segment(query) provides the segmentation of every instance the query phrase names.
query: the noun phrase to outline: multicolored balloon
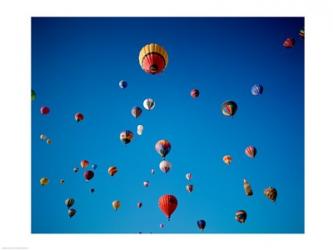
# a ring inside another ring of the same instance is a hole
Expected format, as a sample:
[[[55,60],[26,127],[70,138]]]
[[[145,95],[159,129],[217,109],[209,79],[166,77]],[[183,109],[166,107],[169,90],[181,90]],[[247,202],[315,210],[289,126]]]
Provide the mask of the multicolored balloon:
[[[205,229],[206,225],[206,221],[202,219],[200,220],[198,220],[197,223],[198,228],[202,231]]]
[[[160,209],[166,216],[170,221],[170,219],[171,215],[173,214],[177,207],[178,203],[177,198],[173,195],[169,194],[165,194],[160,197],[159,200],[158,204]]]
[[[94,176],[94,172],[91,170],[87,170],[89,171],[85,171],[83,175],[85,180],[88,181],[90,181]]]
[[[67,198],[65,201],[65,206],[66,204],[67,208],[69,208],[74,205],[75,201],[73,198]]]
[[[119,83],[119,87],[123,89],[126,88],[127,88],[128,85],[126,81],[125,80],[121,80]]]
[[[139,107],[136,106],[131,109],[131,113],[134,118],[138,118],[141,114],[142,113],[142,109]]]
[[[126,131],[122,131],[120,134],[120,140],[125,144],[127,144],[131,142],[134,136],[132,132],[128,130],[124,130]]]
[[[252,196],[253,194],[253,192],[251,186],[245,178],[243,181],[243,185],[245,193],[247,196]]]
[[[112,203],[112,205],[113,209],[117,211],[120,207],[121,206],[121,202],[118,200],[114,200]]]
[[[190,94],[192,98],[196,98],[199,97],[200,93],[198,89],[192,89],[190,93]]]
[[[40,109],[40,113],[43,115],[48,115],[50,112],[50,108],[46,106],[42,106]]]
[[[275,202],[277,197],[277,191],[276,189],[272,187],[269,187],[264,190],[264,194],[267,198],[273,202]]]
[[[295,44],[295,39],[291,38],[287,38],[283,43],[283,47],[288,48],[293,48]]]
[[[75,121],[79,122],[83,120],[84,119],[84,115],[81,113],[76,113],[74,116]]]
[[[262,94],[263,92],[263,86],[259,84],[255,84],[251,87],[251,91],[252,95],[257,96]]]
[[[168,55],[165,49],[159,45],[155,43],[152,43],[145,45],[141,50],[139,54],[139,63],[141,67],[146,73],[151,74],[156,74],[162,72],[166,67],[168,63]]]
[[[89,163],[89,161],[87,160],[82,160],[80,163],[81,167],[84,168],[88,167]]]
[[[171,149],[171,145],[169,141],[164,139],[160,140],[155,144],[155,149],[163,158],[169,153]]]
[[[185,177],[189,182],[192,178],[192,174],[190,173],[186,173]]]
[[[186,191],[190,193],[193,191],[193,185],[191,184],[187,184],[186,187]]]
[[[247,219],[247,215],[246,211],[242,210],[238,210],[235,215],[235,220],[241,223],[245,223],[246,219]]]
[[[236,102],[232,101],[227,101],[222,104],[222,111],[223,115],[231,117],[232,116],[234,116],[238,108]]]
[[[168,161],[164,160],[162,160],[159,165],[160,170],[165,173],[168,173],[171,168],[172,164]]]
[[[108,168],[108,172],[110,176],[114,176],[118,171],[118,170],[116,166],[112,166]]]
[[[151,98],[146,98],[143,103],[143,105],[146,110],[150,110],[154,109],[155,105],[155,101]]]
[[[231,164],[232,160],[232,156],[230,155],[225,155],[224,157],[223,155],[223,160],[225,164],[229,166]]]
[[[255,158],[255,157],[257,153],[257,149],[253,146],[252,145],[248,146],[245,150],[245,154],[250,158]]]

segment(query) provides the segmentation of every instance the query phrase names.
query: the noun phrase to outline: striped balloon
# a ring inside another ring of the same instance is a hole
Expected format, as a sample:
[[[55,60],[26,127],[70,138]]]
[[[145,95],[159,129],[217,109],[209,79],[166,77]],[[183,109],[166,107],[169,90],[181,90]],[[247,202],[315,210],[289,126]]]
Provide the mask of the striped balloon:
[[[108,168],[108,172],[110,176],[114,176],[118,171],[117,167],[113,166],[112,166]]]
[[[263,86],[259,84],[256,84],[252,86],[251,91],[252,95],[257,96],[262,94],[263,92]]]
[[[171,216],[176,209],[178,204],[177,198],[175,196],[168,194],[161,196],[158,203],[161,210],[166,216],[169,220]]]
[[[277,195],[277,191],[276,189],[272,187],[269,187],[264,190],[264,195],[269,199],[274,202],[276,201]]]
[[[236,102],[232,101],[227,101],[222,104],[222,111],[223,115],[228,116],[234,116],[236,112],[238,107],[237,106]]]
[[[249,146],[245,149],[245,153],[248,157],[253,158],[256,156],[257,152],[256,148],[253,146]]]

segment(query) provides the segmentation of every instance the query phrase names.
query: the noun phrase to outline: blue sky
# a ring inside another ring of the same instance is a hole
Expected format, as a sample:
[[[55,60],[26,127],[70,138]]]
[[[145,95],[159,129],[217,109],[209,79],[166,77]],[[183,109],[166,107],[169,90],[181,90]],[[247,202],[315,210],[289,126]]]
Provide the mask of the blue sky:
[[[32,88],[37,92],[37,99],[32,102],[32,233],[200,233],[196,225],[197,220],[204,219],[207,223],[204,233],[304,233],[304,41],[298,37],[298,32],[304,25],[304,18],[32,18]],[[160,44],[168,51],[169,63],[165,71],[157,75],[149,75],[142,71],[138,62],[138,55],[141,48],[150,41]],[[161,157],[155,152],[154,145],[158,139],[168,139],[173,145],[167,159],[174,165],[168,174],[163,174],[158,168]],[[158,198],[165,193],[174,194],[178,200],[178,206],[169,223],[158,207]],[[84,158],[98,165],[95,176],[89,183],[84,181],[82,168],[76,175],[72,171]],[[150,97],[156,101],[156,107],[151,111],[144,110],[139,118],[132,117],[130,111],[133,106],[142,106],[143,100]],[[233,118],[223,116],[220,107],[225,100],[234,100],[238,105],[238,111]],[[278,197],[275,205],[263,195],[263,189],[270,185],[278,189]],[[119,141],[119,133],[124,130],[130,130],[135,133],[133,142],[125,146]],[[76,215],[69,220],[64,200],[69,197],[75,198]],[[248,218],[244,225],[235,221],[234,214],[239,209],[247,210]],[[243,153],[247,145],[253,145],[259,150],[255,159],[250,159]],[[263,96],[252,96],[250,90],[255,82],[264,85]],[[187,172],[193,173],[194,192],[188,193],[185,189]],[[254,197],[245,196],[242,183],[245,177],[253,187]],[[282,43],[286,37],[295,37],[296,45],[291,49],[282,48]],[[229,168],[221,161],[224,154],[231,154],[234,159]],[[107,170],[110,165],[118,166],[119,171],[115,177],[108,176]],[[39,109],[44,104],[52,109],[48,116],[40,116]],[[86,119],[79,124],[74,121],[75,112],[82,112]],[[112,201],[116,199],[121,200],[122,206],[116,213],[112,208]],[[39,139],[40,132],[51,138],[53,143],[49,145]],[[192,88],[200,89],[200,97],[192,100],[190,93]],[[39,179],[44,176],[50,179],[49,185],[44,187],[39,186]],[[136,135],[136,127],[139,123],[146,126],[142,136]],[[129,83],[127,89],[119,89],[118,82],[123,79]],[[144,188],[142,182],[150,180],[150,187]],[[143,205],[141,209],[136,208],[137,201],[142,201]],[[64,186],[58,183],[62,177],[65,181]],[[150,168],[155,168],[155,175],[150,174]],[[93,195],[89,191],[93,186],[96,190]],[[159,223],[164,223],[166,228],[160,229]]]

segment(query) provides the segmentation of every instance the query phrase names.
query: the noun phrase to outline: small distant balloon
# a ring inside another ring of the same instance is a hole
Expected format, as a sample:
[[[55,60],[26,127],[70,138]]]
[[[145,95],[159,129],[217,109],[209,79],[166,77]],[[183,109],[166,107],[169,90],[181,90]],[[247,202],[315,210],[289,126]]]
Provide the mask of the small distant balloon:
[[[196,98],[199,97],[200,93],[198,89],[192,89],[190,93],[190,94],[192,98]]]
[[[52,144],[52,140],[49,138],[47,138],[46,141],[47,144]]]
[[[77,122],[81,122],[84,118],[84,115],[81,113],[76,113],[74,116],[74,117]]]
[[[300,29],[299,34],[300,38],[303,39],[304,39],[304,29]]]
[[[235,103],[237,102],[231,101],[225,101],[222,105],[222,111],[223,115],[231,117],[232,116],[234,116],[238,108],[237,104]]]
[[[40,113],[43,115],[48,115],[50,111],[49,107],[45,106],[42,106],[40,109]]]
[[[31,90],[31,97],[32,101],[36,100],[37,96],[35,91],[33,90]]]
[[[155,170],[154,169],[150,169],[152,170],[150,171],[153,176],[155,174]]]
[[[276,189],[272,187],[269,187],[264,190],[264,194],[267,198],[273,202],[275,202],[277,197],[277,191]]]
[[[291,38],[287,38],[283,43],[283,47],[288,48],[293,48],[295,44],[295,39]]]
[[[40,180],[40,184],[41,186],[45,186],[49,183],[49,179],[45,177],[42,177]]]
[[[186,173],[186,175],[185,176],[188,181],[190,181],[192,178],[192,174],[190,173]]]
[[[73,198],[68,198],[65,200],[65,204],[67,207],[68,208],[72,207],[74,205],[75,201]]]
[[[245,149],[245,154],[250,158],[255,158],[255,157],[257,153],[257,151],[255,147],[251,145],[249,146]]]
[[[62,183],[63,185],[65,181],[63,180],[65,179],[60,179],[59,183],[62,185]]]
[[[202,220],[198,220],[197,223],[198,228],[202,231],[205,229],[206,225],[206,221],[201,219]]]
[[[257,96],[262,94],[263,92],[263,86],[259,84],[255,84],[251,87],[251,91],[252,95]]]
[[[243,185],[245,193],[247,196],[252,196],[253,194],[253,192],[251,186],[245,178],[243,181]]]
[[[155,101],[151,98],[148,98],[144,100],[143,105],[146,110],[150,110],[154,109],[155,105]]]
[[[82,160],[80,164],[82,168],[84,168],[88,167],[89,163],[89,161],[87,160]]]
[[[88,181],[90,181],[94,176],[94,172],[90,170],[86,171],[85,171],[83,175],[85,180]]]
[[[74,167],[73,170],[74,174],[75,173],[79,172],[79,168],[78,167]]]
[[[164,160],[162,160],[159,165],[160,170],[164,173],[168,173],[171,168],[172,164],[168,161]]]
[[[110,176],[113,176],[118,172],[118,168],[116,166],[112,166],[108,168],[108,172]]]
[[[148,187],[149,185],[149,181],[144,181],[143,183],[144,187]]]
[[[160,226],[160,228],[164,228],[164,224],[161,223]]]
[[[142,206],[142,202],[138,202],[137,205],[138,208],[141,208]]]
[[[142,109],[139,107],[136,106],[131,109],[131,113],[134,118],[138,118],[141,114],[142,113]]]
[[[96,192],[95,191],[95,188],[91,188],[90,191],[92,193]]]
[[[126,88],[127,88],[128,84],[125,80],[121,80],[119,83],[119,87],[123,89]]]
[[[96,170],[98,166],[97,164],[92,164],[91,167],[93,170]]]
[[[223,158],[224,163],[229,166],[231,164],[232,160],[232,156],[230,155],[225,155]]]
[[[163,140],[159,140],[155,145],[155,149],[157,152],[157,153],[161,155],[163,159],[168,153],[169,153],[171,149],[171,145],[169,141],[164,139]]]
[[[122,131],[120,134],[120,140],[125,144],[127,144],[131,142],[134,136],[132,132],[128,130],[124,130],[126,131]]]
[[[247,219],[247,215],[246,211],[242,210],[238,210],[235,215],[235,220],[241,223],[245,223],[246,219]]]
[[[190,193],[193,191],[193,185],[191,184],[187,184],[186,187],[186,191]]]
[[[40,139],[44,141],[46,141],[47,140],[47,136],[44,134],[40,134]]]
[[[137,128],[137,133],[138,135],[142,135],[143,134],[144,126],[142,125],[138,125]]]
[[[71,219],[76,213],[76,210],[74,208],[70,208],[68,211],[68,215]]]
[[[119,200],[115,200],[112,202],[112,206],[115,211],[116,209],[116,211],[120,208],[121,204]]]

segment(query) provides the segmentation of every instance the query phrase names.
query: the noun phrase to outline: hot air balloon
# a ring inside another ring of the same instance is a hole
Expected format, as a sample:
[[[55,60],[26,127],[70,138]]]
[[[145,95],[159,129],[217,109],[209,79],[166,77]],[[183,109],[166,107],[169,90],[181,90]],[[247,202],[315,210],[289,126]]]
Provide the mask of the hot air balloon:
[[[47,138],[46,141],[47,144],[52,144],[52,140],[49,138]]]
[[[137,133],[138,135],[142,135],[143,134],[144,126],[142,125],[138,125],[137,128]]]
[[[192,89],[190,93],[190,94],[192,98],[196,98],[199,97],[200,92],[199,91],[198,89]]]
[[[76,210],[74,208],[70,208],[69,210],[68,208],[68,215],[71,219],[76,213]]]
[[[118,171],[117,167],[113,166],[112,166],[108,168],[108,172],[110,176],[114,176]]]
[[[298,33],[301,39],[305,38],[304,37],[304,29],[300,29],[299,33]]]
[[[65,204],[67,207],[68,208],[72,207],[74,205],[75,201],[73,198],[68,198],[65,200]]]
[[[166,67],[168,63],[168,55],[165,49],[159,45],[155,43],[149,43],[151,44],[146,44],[141,50],[139,54],[139,63],[141,67],[146,73],[151,74],[156,74],[162,72]]]
[[[115,200],[112,202],[112,206],[115,211],[116,209],[116,211],[120,208],[121,204],[119,200]]]
[[[31,98],[33,102],[35,100],[37,96],[35,91],[33,90],[31,90]]]
[[[88,167],[89,163],[89,161],[87,160],[82,160],[80,163],[81,167],[84,168]]]
[[[160,170],[165,173],[169,173],[168,172],[171,168],[172,164],[168,161],[164,160],[162,160],[159,165]]]
[[[187,190],[190,194],[193,190],[193,185],[191,184],[187,184],[186,187],[186,192]]]
[[[96,170],[98,166],[97,164],[92,164],[91,167],[93,170]]]
[[[155,105],[155,101],[151,98],[146,98],[143,103],[143,105],[146,110],[150,110],[154,109]]]
[[[94,193],[95,191],[94,187],[93,189],[92,187],[90,190],[91,193]]]
[[[50,110],[47,106],[42,106],[40,109],[40,113],[43,115],[45,115],[49,114]]]
[[[160,228],[164,228],[164,224],[161,223],[160,226]]]
[[[151,169],[151,174],[154,175],[155,174],[155,170],[153,169]]]
[[[238,107],[237,106],[236,102],[232,101],[227,101],[222,104],[222,111],[223,115],[228,116],[234,116],[236,112]]]
[[[139,107],[136,106],[131,109],[131,113],[133,117],[137,118],[141,115],[142,111],[143,110]]]
[[[283,47],[288,48],[293,48],[295,44],[295,39],[291,38],[287,38],[283,43]]]
[[[148,187],[149,185],[149,181],[144,181],[143,183],[144,187]]]
[[[166,195],[162,195],[159,199],[159,207],[164,214],[165,214],[169,221],[171,216],[176,209],[178,204],[177,198],[175,196],[168,194],[164,194]]]
[[[126,88],[127,88],[128,85],[126,81],[122,80],[119,82],[119,87],[123,89]]]
[[[125,144],[127,144],[131,142],[134,136],[132,132],[128,130],[124,130],[126,131],[122,131],[120,134],[120,140]]]
[[[229,166],[231,163],[232,159],[231,155],[225,155],[223,158],[224,163]]]
[[[185,176],[188,181],[190,181],[192,178],[192,174],[191,173],[187,173]]]
[[[243,181],[243,185],[245,193],[247,196],[252,196],[253,194],[253,192],[251,186],[245,178]]]
[[[245,150],[245,154],[250,158],[255,158],[255,157],[257,153],[257,151],[255,147],[251,145],[252,146],[248,146]]]
[[[138,202],[137,205],[138,208],[141,208],[142,206],[142,202]]]
[[[47,136],[43,134],[40,134],[40,139],[44,141],[48,140],[47,139]]]
[[[276,189],[272,187],[269,187],[264,190],[264,195],[273,202],[275,202],[277,197],[277,191]]]
[[[198,220],[197,223],[198,228],[202,231],[205,229],[206,225],[206,221],[201,219],[202,220]]]
[[[164,140],[159,140],[155,145],[155,149],[163,158],[169,153],[171,149],[171,145],[169,141],[162,139]]]
[[[259,84],[255,84],[251,87],[251,91],[252,95],[257,96],[262,94],[263,92],[263,86]]]
[[[85,171],[83,175],[86,181],[90,181],[94,176],[94,172],[90,170],[86,171]]]
[[[247,219],[247,215],[246,211],[242,210],[238,210],[235,215],[235,219],[239,222],[241,223],[245,223],[246,219]]]
[[[64,182],[64,179],[60,179],[59,183],[62,184],[64,184],[65,180]]]
[[[75,120],[78,122],[82,121],[84,119],[84,115],[81,113],[76,113],[74,116]]]
[[[49,182],[48,178],[44,177],[43,176],[40,180],[40,185],[45,186],[49,183]]]
[[[75,167],[73,169],[74,174],[75,172],[76,174],[79,170],[79,168]]]

